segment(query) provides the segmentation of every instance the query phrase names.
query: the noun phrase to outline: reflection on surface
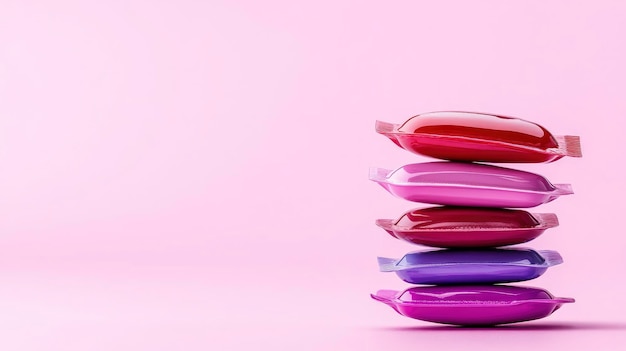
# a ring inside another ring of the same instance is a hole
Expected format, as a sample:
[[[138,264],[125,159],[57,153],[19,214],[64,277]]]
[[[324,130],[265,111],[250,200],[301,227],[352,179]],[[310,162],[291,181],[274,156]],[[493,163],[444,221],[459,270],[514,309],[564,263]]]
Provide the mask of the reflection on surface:
[[[626,330],[626,323],[614,322],[539,322],[535,323],[524,323],[484,327],[474,327],[452,326],[432,325],[400,327],[382,327],[374,329],[381,331],[404,332],[433,331],[474,331],[487,332],[491,331],[495,332],[504,331],[542,331],[577,330],[581,331],[616,330]]]

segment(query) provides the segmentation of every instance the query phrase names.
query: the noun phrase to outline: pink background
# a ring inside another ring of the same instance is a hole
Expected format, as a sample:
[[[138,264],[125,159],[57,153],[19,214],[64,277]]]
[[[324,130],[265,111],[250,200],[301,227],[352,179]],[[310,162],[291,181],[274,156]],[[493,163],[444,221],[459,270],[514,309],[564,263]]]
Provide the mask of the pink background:
[[[616,349],[626,347],[624,198],[626,194],[622,169],[626,139],[626,50],[624,44],[626,1],[310,1],[66,1],[0,0],[0,348],[10,350],[227,350],[231,349],[328,350],[461,349],[465,350]],[[376,255],[396,257],[416,248],[393,239],[372,224],[376,218],[392,218],[417,205],[394,198],[366,179],[368,166],[392,167],[429,160],[404,152],[373,131],[376,118],[398,123],[417,113],[450,109],[502,113],[537,121],[556,134],[582,135],[584,159],[566,159],[547,165],[518,165],[514,167],[540,173],[556,183],[572,182],[576,194],[537,208],[536,212],[557,212],[562,223],[529,245],[538,249],[558,249],[567,261],[529,284],[578,299],[546,320],[491,330],[454,330],[404,318],[368,297],[375,289],[407,287],[393,275],[377,272]]]

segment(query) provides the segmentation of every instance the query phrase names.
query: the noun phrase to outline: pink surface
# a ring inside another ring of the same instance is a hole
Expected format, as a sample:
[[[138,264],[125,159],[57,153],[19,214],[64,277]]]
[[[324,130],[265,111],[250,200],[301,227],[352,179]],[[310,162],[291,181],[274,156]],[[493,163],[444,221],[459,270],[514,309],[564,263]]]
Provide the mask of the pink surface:
[[[0,256],[1,348],[8,350],[269,350],[386,350],[411,348],[449,350],[623,349],[626,345],[626,295],[623,214],[624,183],[626,51],[623,44],[625,2],[529,1],[404,1],[400,2],[324,1],[309,2],[277,1],[4,1],[0,1]],[[558,296],[571,296],[577,300],[543,321],[492,330],[452,329],[403,318],[368,297],[378,289],[404,289],[406,284],[377,270],[375,256],[402,256],[411,246],[380,233],[373,220],[393,216],[415,206],[387,194],[367,179],[367,168],[374,165],[391,169],[407,163],[432,161],[397,148],[374,131],[374,120],[402,121],[418,113],[438,110],[469,110],[515,115],[564,134],[581,135],[583,159],[568,158],[552,164],[514,166],[543,175],[555,183],[571,183],[577,193],[536,209],[559,215],[560,227],[528,244],[536,249],[557,249],[566,262],[531,283]]]

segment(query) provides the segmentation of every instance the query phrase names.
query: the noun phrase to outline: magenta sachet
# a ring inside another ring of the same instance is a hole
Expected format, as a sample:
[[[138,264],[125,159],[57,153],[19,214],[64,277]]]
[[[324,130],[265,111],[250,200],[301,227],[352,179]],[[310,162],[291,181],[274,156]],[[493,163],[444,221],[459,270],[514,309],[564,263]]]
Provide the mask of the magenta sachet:
[[[440,206],[428,208],[414,209],[406,212],[396,220],[388,219],[376,219],[376,224],[395,238],[414,244],[445,248],[461,248],[494,247],[512,245],[528,242],[542,234],[545,230],[558,226],[558,217],[552,213],[531,213],[521,210],[493,208]]]
[[[497,285],[489,286],[470,286],[445,286],[413,287],[403,291],[387,290],[380,290],[375,294],[371,294],[372,298],[389,306],[401,315],[415,319],[437,323],[468,326],[489,326],[535,320],[547,317],[557,310],[564,304],[574,302],[574,298],[556,297],[546,290],[532,287]]]
[[[400,124],[377,121],[375,130],[406,150],[418,154],[446,160],[459,161],[473,161],[507,163],[530,163],[553,162],[565,156],[581,157],[580,137],[576,136],[555,136],[539,124],[515,117],[484,113],[456,111],[439,111],[417,115]]]
[[[370,168],[369,178],[380,185],[393,195],[409,201],[433,204],[459,206],[529,208],[552,201],[561,196],[574,193],[570,184],[553,184],[541,175],[529,172],[483,164],[451,162],[430,162],[409,164],[393,170],[378,168]]]

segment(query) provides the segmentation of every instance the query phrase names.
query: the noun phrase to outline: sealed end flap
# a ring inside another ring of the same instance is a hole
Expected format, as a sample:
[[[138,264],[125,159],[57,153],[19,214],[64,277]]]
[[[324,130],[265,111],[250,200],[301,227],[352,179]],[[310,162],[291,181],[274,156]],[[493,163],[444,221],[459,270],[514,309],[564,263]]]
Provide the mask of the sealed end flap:
[[[391,235],[397,238],[392,229],[393,223],[394,221],[390,219],[376,219],[375,224],[379,227],[383,229]]]
[[[563,263],[563,260],[561,256],[557,251],[551,250],[541,250],[537,252],[545,259],[547,267],[548,266],[554,266]]]
[[[398,309],[395,299],[397,295],[399,292],[398,291],[390,290],[378,290],[375,294],[370,294],[370,296],[375,300],[382,302],[391,307],[397,312],[401,314],[402,314]]]
[[[556,298],[547,299],[549,298],[541,299],[534,299],[515,301],[519,304],[528,303],[551,304],[553,305],[556,304],[571,303],[575,302],[575,298],[561,297],[554,297]]]
[[[552,213],[541,213],[532,215],[540,222],[540,226],[542,227],[549,228],[557,227],[559,224],[558,218],[556,214]]]
[[[554,184],[555,189],[556,187],[555,193],[559,195],[565,195],[574,194],[573,189],[571,184]]]
[[[398,291],[392,290],[379,290],[374,294],[370,294],[372,295],[370,296],[376,300],[389,304],[394,302],[393,301],[398,293]]]
[[[386,136],[397,145],[401,147],[396,135],[395,134],[399,125],[380,121],[377,120],[375,124],[375,129],[377,133],[382,134]]]
[[[387,179],[387,176],[393,171],[381,168],[370,168],[369,171],[369,179],[376,182],[381,183],[385,183]]]
[[[559,146],[558,149],[559,154],[572,157],[582,157],[582,153],[581,149],[580,138],[579,136],[557,136],[555,138]]]
[[[377,120],[375,123],[375,129],[377,133],[384,134],[393,133],[397,132],[398,124],[394,124]]]
[[[574,303],[575,301],[575,299],[574,298],[564,297],[556,297],[552,299],[552,300],[558,303]]]
[[[397,261],[396,259],[382,257],[378,257],[377,260],[378,260],[379,270],[382,272],[389,272],[396,271],[397,269],[396,265]]]

